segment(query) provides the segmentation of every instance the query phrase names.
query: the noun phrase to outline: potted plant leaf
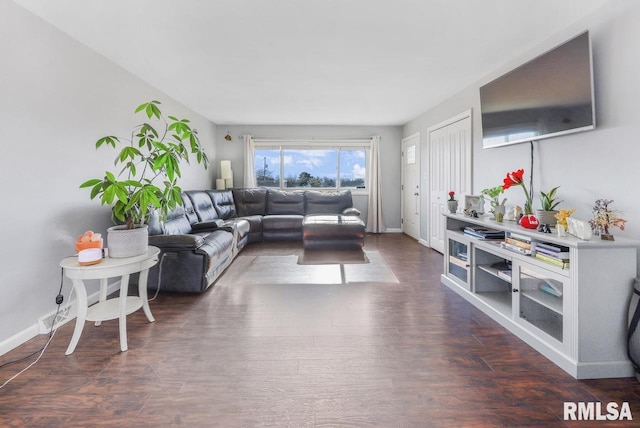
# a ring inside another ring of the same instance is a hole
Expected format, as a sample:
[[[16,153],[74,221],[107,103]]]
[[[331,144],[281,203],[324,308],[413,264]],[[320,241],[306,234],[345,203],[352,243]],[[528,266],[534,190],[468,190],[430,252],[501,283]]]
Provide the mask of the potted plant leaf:
[[[154,210],[158,212],[161,218],[165,217],[170,210],[182,204],[181,189],[178,185],[178,181],[181,176],[181,162],[190,163],[190,156],[195,155],[197,162],[207,168],[208,158],[199,141],[196,130],[191,128],[189,120],[163,115],[159,108],[160,102],[154,100],[140,105],[135,110],[136,114],[143,113],[149,121],[136,126],[132,131],[130,138],[107,136],[100,138],[95,144],[97,149],[103,146],[110,146],[118,151],[113,165],[122,167],[118,172],[105,171],[104,177],[87,180],[79,188],[91,188],[90,199],[99,198],[102,205],[112,205],[112,219],[123,224],[108,228],[107,245],[110,257],[130,257],[147,252],[148,234],[146,223]]]
[[[556,224],[556,220],[555,216],[559,211],[555,209],[562,201],[557,200],[557,191],[560,186],[556,186],[547,192],[540,192],[541,209],[536,209],[536,217],[538,218],[539,224],[543,224],[552,225]]]
[[[491,208],[490,212],[494,213],[501,212],[504,216],[504,208],[507,198],[505,198],[500,202],[500,196],[504,190],[502,185],[499,185],[493,188],[487,188],[482,190],[481,193],[490,203]]]

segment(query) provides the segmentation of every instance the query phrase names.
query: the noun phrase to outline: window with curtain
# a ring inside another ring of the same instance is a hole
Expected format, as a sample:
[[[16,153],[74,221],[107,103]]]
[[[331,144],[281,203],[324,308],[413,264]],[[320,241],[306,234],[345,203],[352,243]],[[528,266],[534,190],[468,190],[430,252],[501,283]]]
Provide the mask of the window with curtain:
[[[256,185],[262,187],[272,187],[285,189],[312,188],[332,190],[343,189],[365,192],[367,180],[367,166],[368,147],[362,144],[329,144],[325,145],[297,143],[279,144],[256,144],[253,155],[254,161]]]

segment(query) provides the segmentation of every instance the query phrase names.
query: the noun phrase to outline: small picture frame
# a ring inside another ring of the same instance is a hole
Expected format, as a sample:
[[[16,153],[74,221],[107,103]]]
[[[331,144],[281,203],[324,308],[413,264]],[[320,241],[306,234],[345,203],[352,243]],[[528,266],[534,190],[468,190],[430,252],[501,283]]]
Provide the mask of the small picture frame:
[[[478,214],[484,214],[484,197],[481,195],[475,196],[477,195],[465,195],[465,204],[464,206],[465,210],[475,211]]]

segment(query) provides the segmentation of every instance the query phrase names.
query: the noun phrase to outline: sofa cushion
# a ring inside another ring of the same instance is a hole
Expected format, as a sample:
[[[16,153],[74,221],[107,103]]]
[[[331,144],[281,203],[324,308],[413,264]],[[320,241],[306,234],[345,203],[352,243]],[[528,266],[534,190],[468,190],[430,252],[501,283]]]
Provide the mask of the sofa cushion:
[[[207,222],[218,219],[219,217],[211,198],[206,191],[197,190],[193,191],[184,191],[190,201],[197,216],[197,222]]]
[[[218,217],[226,220],[232,218],[237,217],[236,211],[235,204],[231,190],[224,190],[218,191],[210,190],[206,192],[208,193],[213,203],[214,208],[217,212]]]
[[[263,215],[253,215],[251,216],[245,216],[240,218],[247,220],[249,224],[249,228],[248,237],[249,242],[259,242],[263,240],[262,233],[263,227],[262,229],[262,225]]]
[[[264,215],[266,211],[266,204],[267,190],[262,188],[252,189],[233,189],[232,191],[237,214],[240,217],[259,215]]]
[[[223,230],[219,230],[201,235],[203,238],[203,243],[197,249],[197,250],[217,259],[229,252],[233,244],[233,233]]]
[[[176,208],[168,213],[166,218],[163,223],[161,228],[163,234],[169,235],[188,234],[191,232],[191,225],[187,217],[183,206],[177,206]]]
[[[190,198],[189,198],[184,191],[181,195],[181,197],[185,213],[190,223],[193,224],[199,221],[199,219],[192,202]]]
[[[305,216],[299,215],[267,215],[262,218],[263,235],[263,239],[268,241],[275,240],[301,240],[302,236],[302,222]]]
[[[300,191],[286,191],[269,189],[267,195],[267,204],[266,215],[305,215],[304,192]]]
[[[353,207],[352,198],[350,190],[334,191],[330,191],[326,192],[322,191],[311,190],[305,192],[305,197],[306,209],[305,214],[309,215],[318,214],[341,214],[345,209]]]

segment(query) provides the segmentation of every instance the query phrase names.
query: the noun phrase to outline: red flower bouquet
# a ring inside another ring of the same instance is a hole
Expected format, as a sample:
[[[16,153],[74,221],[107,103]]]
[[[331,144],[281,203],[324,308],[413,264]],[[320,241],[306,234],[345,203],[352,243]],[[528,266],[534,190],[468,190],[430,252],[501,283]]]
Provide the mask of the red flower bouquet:
[[[527,190],[525,185],[523,181],[524,169],[519,169],[519,170],[507,173],[503,181],[503,190],[507,190],[512,186],[521,186],[525,194],[526,201],[524,205],[524,214],[533,214],[532,205],[531,194]]]

